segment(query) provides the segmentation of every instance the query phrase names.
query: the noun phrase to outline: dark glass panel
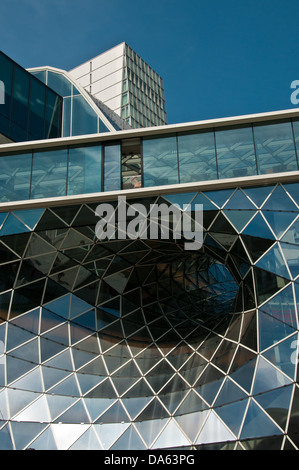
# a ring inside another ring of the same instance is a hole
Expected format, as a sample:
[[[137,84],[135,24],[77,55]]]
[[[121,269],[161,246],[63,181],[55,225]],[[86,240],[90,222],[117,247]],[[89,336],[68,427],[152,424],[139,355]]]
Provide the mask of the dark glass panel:
[[[31,79],[30,102],[29,127],[29,133],[33,136],[41,140],[44,136],[45,110],[46,90],[45,86],[39,81],[33,78]]]
[[[26,71],[19,67],[15,65],[14,85],[13,92],[12,115],[11,117],[13,121],[20,124],[23,129],[27,129],[28,125],[28,105],[30,86],[30,81],[31,77]]]

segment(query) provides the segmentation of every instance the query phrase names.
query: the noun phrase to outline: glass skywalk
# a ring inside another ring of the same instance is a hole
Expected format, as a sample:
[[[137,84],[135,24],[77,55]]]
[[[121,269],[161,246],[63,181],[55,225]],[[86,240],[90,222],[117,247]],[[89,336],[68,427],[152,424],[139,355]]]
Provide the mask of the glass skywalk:
[[[46,142],[44,148],[29,145],[19,154],[13,147],[6,147],[7,151],[0,149],[0,202],[52,197],[61,197],[78,194],[98,193],[102,192],[140,187],[151,187],[195,182],[297,171],[298,167],[299,120],[289,119],[282,122],[277,120],[238,127],[234,126],[225,128],[207,129],[190,132],[178,132],[171,135],[155,135],[148,137],[140,133],[140,137],[132,141],[129,134],[125,138],[121,136],[116,140],[114,135],[103,141],[100,136],[91,143],[86,139],[86,144],[68,145],[62,141],[48,148]]]

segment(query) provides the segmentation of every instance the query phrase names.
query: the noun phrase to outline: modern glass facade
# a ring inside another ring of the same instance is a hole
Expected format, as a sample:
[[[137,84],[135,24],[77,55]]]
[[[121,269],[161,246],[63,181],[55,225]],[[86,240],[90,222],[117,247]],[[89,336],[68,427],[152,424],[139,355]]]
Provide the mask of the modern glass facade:
[[[120,129],[111,119],[108,119],[95,104],[91,97],[84,92],[79,90],[65,71],[56,70],[52,68],[45,67],[43,68],[30,70],[31,74],[38,78],[43,82],[53,89],[63,97],[62,133],[62,137],[91,134],[102,133]]]
[[[299,400],[298,375],[299,339],[299,175],[298,160],[299,124],[298,111],[276,113],[170,126],[160,129],[133,129],[99,135],[72,136],[78,116],[85,116],[77,132],[94,131],[89,112],[81,114],[75,103],[77,95],[73,80],[60,80],[63,75],[40,70],[38,75],[62,97],[67,118],[62,122],[69,130],[68,137],[48,141],[11,143],[0,147],[0,450],[140,450],[159,449],[192,451],[201,450],[298,450]],[[191,239],[188,230],[177,238],[177,217],[171,216],[168,227],[162,215],[155,220],[158,237],[151,237],[153,203],[158,207],[176,207],[180,222],[187,216],[195,227],[197,205],[203,208],[203,242],[201,247],[187,250],[184,243]],[[141,233],[141,222],[135,223],[136,235],[124,234],[123,222],[132,223],[132,208],[144,208]],[[99,221],[114,231],[102,240],[95,231]],[[102,202],[113,208],[108,219],[101,217],[98,208]],[[127,220],[123,221],[119,195],[126,209]]]
[[[183,449],[295,449],[299,444],[297,434],[298,398],[297,375],[298,317],[298,243],[299,185],[295,183],[260,187],[236,187],[228,190],[173,194],[155,197],[157,203],[180,203],[204,203],[204,244],[199,252],[186,252],[181,243],[170,240],[111,240],[99,242],[95,234],[95,203],[60,206],[2,213],[0,232],[1,269],[0,381],[1,433],[0,447],[6,449],[87,449],[106,450],[178,448]],[[141,200],[149,212],[153,197]]]
[[[62,97],[29,73],[0,51],[0,62],[1,80],[4,85],[4,101],[0,108],[0,132],[13,141],[18,142],[22,141],[61,137],[61,131]]]
[[[99,138],[97,143],[62,146],[58,143],[56,148],[37,150],[33,149],[25,153],[17,154],[13,152],[4,153],[0,151],[0,165],[1,173],[0,184],[1,192],[0,201],[4,202],[23,199],[43,198],[145,187],[163,186],[212,180],[298,171],[297,147],[299,139],[299,121],[292,119],[283,122],[274,120],[240,127],[229,127],[189,132],[179,132],[162,136],[141,137],[136,139],[122,138],[116,140],[104,141]],[[36,181],[40,182],[37,190]],[[26,185],[22,184],[25,177]]]

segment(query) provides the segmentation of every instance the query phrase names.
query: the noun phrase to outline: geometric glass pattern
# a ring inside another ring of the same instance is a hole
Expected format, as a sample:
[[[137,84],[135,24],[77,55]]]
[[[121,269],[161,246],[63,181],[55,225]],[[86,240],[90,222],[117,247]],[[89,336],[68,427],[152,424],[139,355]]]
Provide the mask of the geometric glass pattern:
[[[297,384],[299,276],[299,183],[267,186],[146,197],[141,202],[149,209],[152,203],[189,202],[203,204],[204,235],[202,248],[197,251],[185,251],[182,240],[151,239],[98,240],[95,234],[96,217],[94,202],[0,213],[0,449],[104,450],[171,449],[283,450],[298,449],[299,390]]]

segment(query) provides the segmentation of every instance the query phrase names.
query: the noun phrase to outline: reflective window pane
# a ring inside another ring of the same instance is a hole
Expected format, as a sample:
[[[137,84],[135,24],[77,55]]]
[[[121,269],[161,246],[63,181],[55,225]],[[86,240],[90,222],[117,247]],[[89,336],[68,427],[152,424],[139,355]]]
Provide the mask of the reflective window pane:
[[[0,157],[0,201],[3,202],[18,200],[25,200],[29,199],[30,179],[32,157],[32,153],[25,154],[6,156]]]
[[[50,90],[48,88],[47,93],[46,115],[45,130],[45,137],[50,138],[61,137],[62,117],[62,104],[63,100]]]
[[[27,129],[28,115],[28,110],[30,79],[26,71],[17,66],[15,67],[14,84],[13,94],[12,113],[12,121],[22,124],[23,129]]]
[[[158,186],[178,183],[178,169],[177,148],[176,137],[166,137],[155,139],[143,139],[143,156],[144,178],[144,187],[153,186]]]
[[[31,198],[35,199],[40,198],[62,196],[66,194],[67,155],[67,149],[60,149],[62,150],[39,152],[35,152],[33,156],[32,186],[31,191]]]
[[[219,178],[226,178],[248,176],[256,174],[256,165],[252,131],[251,127],[240,128],[223,130],[216,130],[215,134],[216,142],[217,159],[218,163]]]
[[[179,165],[180,181],[182,183],[196,181],[202,181],[206,180],[217,179],[217,174],[215,150],[214,136],[214,132],[207,132],[203,133],[199,133],[186,135],[179,135],[178,138]]]
[[[121,189],[121,164],[120,145],[112,145],[110,146],[106,146],[104,150],[104,191],[111,191]]]
[[[279,123],[263,125],[254,125],[254,134],[257,157],[257,161],[259,174],[270,174],[276,172],[294,171],[298,169],[294,144],[291,122],[286,122],[282,123]]]
[[[71,94],[72,86],[70,82],[65,78],[64,78],[62,74],[49,71],[48,72],[48,76],[47,85],[57,93],[61,96],[65,97],[66,96],[70,96]]]
[[[72,122],[72,135],[80,135],[97,133],[98,129],[97,127],[98,123],[98,119],[96,114],[89,105],[84,98],[80,95],[73,96]]]
[[[79,148],[69,148],[68,179],[67,195],[75,194],[92,193],[101,191],[101,150],[102,148],[99,144],[94,146],[90,146]]]
[[[29,133],[34,139],[35,135],[38,138],[45,136],[44,135],[45,109],[46,89],[42,83],[32,78],[31,80],[30,101],[29,127]]]

